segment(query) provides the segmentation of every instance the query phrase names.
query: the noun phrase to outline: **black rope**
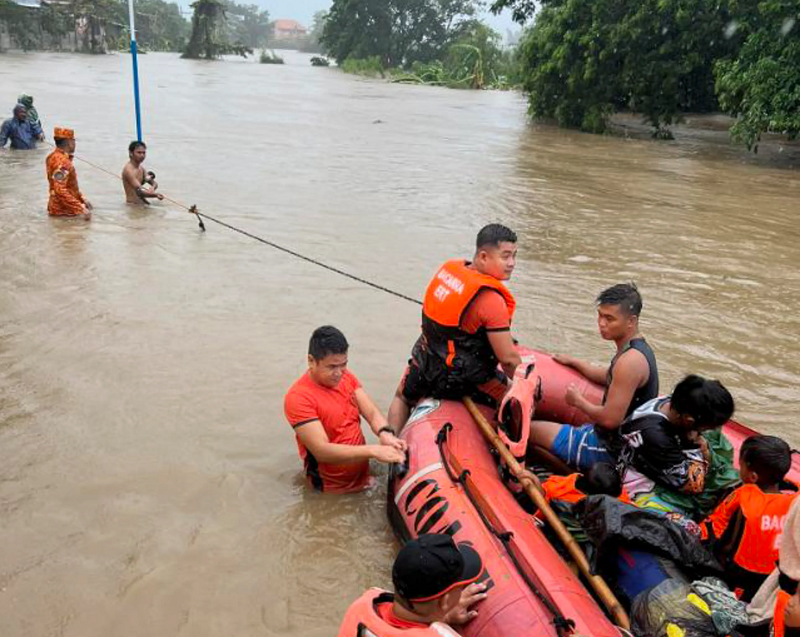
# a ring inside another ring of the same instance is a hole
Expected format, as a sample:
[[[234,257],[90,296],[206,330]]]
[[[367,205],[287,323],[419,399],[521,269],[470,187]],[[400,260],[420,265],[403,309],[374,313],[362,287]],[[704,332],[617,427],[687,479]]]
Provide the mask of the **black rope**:
[[[502,544],[520,576],[529,588],[550,613],[553,617],[553,624],[559,637],[564,637],[574,632],[575,626],[574,620],[565,617],[549,598],[544,595],[530,578],[523,568],[518,559],[511,544],[513,533],[508,531],[500,531],[494,527],[480,506],[470,489],[467,479],[470,475],[469,470],[464,469],[460,476],[455,476],[446,458],[444,447],[447,441],[447,435],[453,428],[450,422],[444,424],[438,433],[436,441],[443,467],[452,481],[461,485],[468,499],[473,506],[485,526]]]
[[[266,245],[323,268],[350,279],[421,306],[422,302],[409,296],[345,271],[329,265],[318,260],[300,253],[242,229],[207,214],[198,211],[196,209],[191,211],[200,218],[204,218],[228,229],[248,237]]]
[[[196,205],[189,206],[164,195],[164,199],[182,208],[197,217],[200,229],[205,232],[204,218],[228,229],[248,237],[266,245],[355,281],[421,306],[422,302],[409,296],[363,278],[334,267],[268,240],[205,213],[200,212]],[[78,156],[74,156],[75,160],[80,161],[116,179],[121,179],[120,176],[90,161]],[[51,147],[54,145],[45,142]]]

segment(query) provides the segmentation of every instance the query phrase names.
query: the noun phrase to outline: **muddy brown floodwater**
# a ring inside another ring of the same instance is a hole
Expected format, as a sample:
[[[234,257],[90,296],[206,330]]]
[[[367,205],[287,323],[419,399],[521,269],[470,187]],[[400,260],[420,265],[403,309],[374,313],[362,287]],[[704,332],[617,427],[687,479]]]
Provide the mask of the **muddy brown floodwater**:
[[[367,586],[388,584],[395,545],[384,514],[385,482],[365,496],[321,497],[304,491],[292,434],[282,415],[282,393],[303,370],[308,336],[321,323],[337,324],[351,340],[351,367],[385,410],[419,326],[419,308],[275,251],[211,223],[204,235],[186,212],[165,203],[141,210],[125,207],[119,181],[78,163],[81,186],[97,210],[91,223],[46,217],[45,148],[29,153],[0,152],[0,636],[9,637],[271,636],[332,637],[347,605]],[[150,54],[141,58],[145,140],[163,192],[263,236],[418,298],[438,263],[455,255],[469,256],[475,231],[487,221],[504,221],[520,233],[520,258],[512,285],[519,302],[515,333],[525,344],[605,361],[613,351],[597,336],[592,299],[605,285],[634,278],[644,294],[643,328],[659,357],[664,390],[689,371],[718,377],[733,390],[744,422],[800,443],[795,421],[800,393],[800,178],[778,149],[753,159],[715,133],[683,131],[673,143],[585,135],[527,123],[524,99],[515,93],[457,91],[368,81],[308,65],[307,57],[288,53],[286,66],[180,60],[176,55]],[[134,130],[128,57],[46,54],[0,55],[0,108],[10,114],[17,93],[32,93],[48,132],[56,125],[76,128],[79,156],[118,173]]]

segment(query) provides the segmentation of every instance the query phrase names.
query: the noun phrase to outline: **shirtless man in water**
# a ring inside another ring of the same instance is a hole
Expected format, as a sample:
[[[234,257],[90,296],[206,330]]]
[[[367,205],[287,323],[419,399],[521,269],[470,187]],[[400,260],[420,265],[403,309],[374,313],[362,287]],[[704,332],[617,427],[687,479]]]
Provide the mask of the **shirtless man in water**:
[[[134,141],[129,144],[129,161],[122,170],[122,177],[126,198],[126,204],[141,204],[148,205],[147,198],[153,198],[163,200],[164,196],[155,192],[158,186],[156,182],[154,173],[145,171],[143,164],[146,156],[146,146],[144,142]]]

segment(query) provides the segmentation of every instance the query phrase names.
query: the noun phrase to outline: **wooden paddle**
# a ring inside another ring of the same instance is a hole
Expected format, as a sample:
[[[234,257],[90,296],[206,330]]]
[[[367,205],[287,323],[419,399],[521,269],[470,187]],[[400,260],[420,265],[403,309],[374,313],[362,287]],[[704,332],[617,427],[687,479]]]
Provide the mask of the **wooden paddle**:
[[[588,560],[579,545],[550,506],[540,489],[541,485],[537,478],[531,474],[523,474],[523,469],[471,398],[465,396],[462,401],[487,440],[497,449],[503,461],[523,487],[526,493],[537,506],[545,519],[567,549],[570,555],[599,598],[618,625],[626,630],[630,628],[630,621],[627,614],[602,577],[592,574]]]

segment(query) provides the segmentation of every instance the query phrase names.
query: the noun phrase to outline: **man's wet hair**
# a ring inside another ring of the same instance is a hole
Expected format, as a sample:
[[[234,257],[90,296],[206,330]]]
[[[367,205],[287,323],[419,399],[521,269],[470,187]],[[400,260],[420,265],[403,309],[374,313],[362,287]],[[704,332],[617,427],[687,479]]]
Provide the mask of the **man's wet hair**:
[[[608,305],[619,306],[626,315],[640,316],[643,305],[641,296],[635,283],[631,282],[614,285],[604,290],[599,294],[596,300],[596,305]]]
[[[619,497],[622,492],[622,484],[620,476],[616,469],[612,464],[605,462],[599,462],[592,465],[580,481],[581,490],[590,495],[604,494],[614,497]]]
[[[308,354],[318,361],[332,354],[346,354],[348,350],[349,345],[343,333],[338,329],[332,326],[321,326],[313,332],[309,342]]]
[[[67,138],[54,138],[54,140],[56,147],[63,149],[67,148],[69,144],[69,139]]]
[[[137,148],[141,147],[145,149],[147,148],[146,144],[144,142],[138,141],[132,141],[129,145],[128,149],[129,153],[133,153]]]
[[[694,429],[710,429],[719,427],[729,420],[734,413],[735,407],[733,398],[729,391],[717,380],[706,379],[698,375],[691,374],[687,376],[677,384],[670,399],[671,407],[681,415],[687,415],[694,418]]]
[[[490,224],[483,227],[479,232],[476,239],[476,252],[487,247],[498,247],[501,242],[517,243],[517,234],[507,227],[501,224]]]
[[[792,460],[791,449],[787,442],[777,436],[763,435],[756,435],[747,438],[742,444],[740,451],[740,462],[744,461],[750,469],[758,474],[760,480],[771,485],[777,485],[781,483],[791,468]]]

